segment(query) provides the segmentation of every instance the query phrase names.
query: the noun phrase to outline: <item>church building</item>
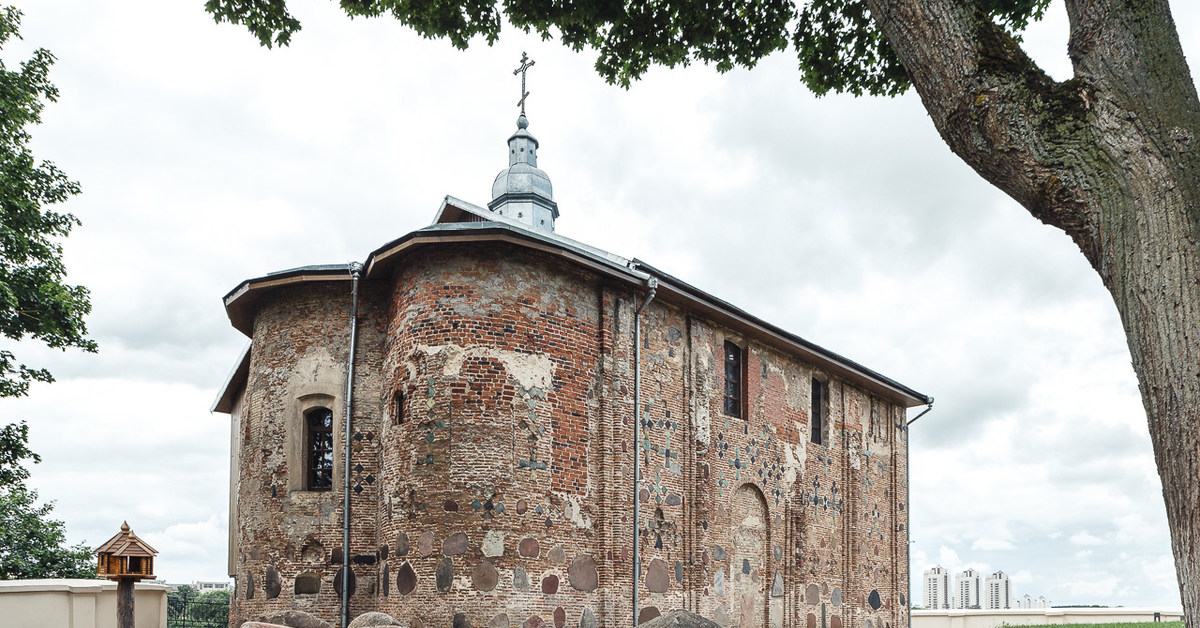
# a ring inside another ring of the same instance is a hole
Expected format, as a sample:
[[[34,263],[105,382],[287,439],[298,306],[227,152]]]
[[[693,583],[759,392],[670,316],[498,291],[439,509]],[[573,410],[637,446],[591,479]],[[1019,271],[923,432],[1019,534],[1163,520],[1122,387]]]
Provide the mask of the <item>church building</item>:
[[[506,168],[497,175],[487,208],[446,196],[430,225],[383,244],[359,264],[306,266],[246,280],[223,298],[232,326],[252,340],[213,406],[232,417],[229,572],[235,579],[230,625],[290,610],[304,611],[339,626],[345,591],[350,619],[367,611],[385,612],[411,628],[626,628],[671,610],[688,609],[729,628],[900,628],[908,623],[906,408],[930,404],[933,399],[848,359],[789,333],[648,264],[614,255],[555,233],[559,210],[522,105]]]

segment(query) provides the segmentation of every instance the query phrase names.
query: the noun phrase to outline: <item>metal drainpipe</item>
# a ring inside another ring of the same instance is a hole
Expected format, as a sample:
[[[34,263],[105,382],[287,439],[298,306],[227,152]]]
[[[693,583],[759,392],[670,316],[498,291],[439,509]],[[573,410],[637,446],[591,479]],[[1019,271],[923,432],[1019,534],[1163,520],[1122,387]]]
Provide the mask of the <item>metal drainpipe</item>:
[[[635,417],[633,446],[634,460],[633,528],[634,532],[633,553],[633,588],[632,607],[634,628],[638,625],[640,567],[640,554],[639,523],[640,507],[639,502],[640,478],[640,424],[641,420],[640,397],[640,352],[641,346],[640,315],[643,310],[655,297],[658,283],[656,278],[650,277],[645,281],[649,291],[645,301],[635,310],[634,361],[634,413]]]
[[[350,497],[351,487],[350,472],[351,442],[351,425],[354,375],[354,364],[356,352],[358,307],[358,286],[362,265],[355,262],[350,264],[350,271],[352,278],[352,306],[350,324],[350,337],[349,354],[347,362],[347,378],[345,400],[345,418],[343,436],[343,460],[344,464],[343,473],[343,536],[341,618],[340,626],[344,628],[348,625],[349,603],[349,585],[351,577],[350,544]]]
[[[910,486],[911,464],[909,457],[909,447],[910,435],[907,428],[927,413],[932,410],[934,399],[929,396],[927,408],[912,419],[906,422],[905,429],[906,496],[905,509],[906,520],[905,525],[906,537],[911,537],[911,490]],[[907,620],[908,628],[912,628],[912,618],[911,581],[912,577],[911,560],[911,540],[906,544],[907,576],[906,593],[908,597]]]

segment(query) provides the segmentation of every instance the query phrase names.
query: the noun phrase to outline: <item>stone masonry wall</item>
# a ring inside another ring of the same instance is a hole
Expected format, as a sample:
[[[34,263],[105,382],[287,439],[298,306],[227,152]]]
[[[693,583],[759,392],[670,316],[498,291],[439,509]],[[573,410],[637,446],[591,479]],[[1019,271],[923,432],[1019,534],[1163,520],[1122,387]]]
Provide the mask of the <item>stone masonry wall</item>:
[[[403,620],[428,625],[527,626],[578,624],[587,612],[597,621],[598,564],[603,562],[595,523],[604,506],[597,499],[597,426],[602,333],[596,278],[577,273],[552,271],[549,262],[512,247],[490,249],[455,248],[417,260],[395,279],[385,372],[395,399],[402,399],[403,417],[390,421],[384,431],[382,464],[389,470],[380,511],[380,534],[391,545],[387,567],[394,580],[379,601],[379,609]]]
[[[294,608],[335,620],[341,597],[335,584],[342,561],[342,454],[346,365],[349,343],[350,285],[348,281],[298,287],[268,295],[255,320],[246,403],[241,419],[240,475],[238,485],[237,576],[230,617],[233,627],[257,615]],[[356,366],[352,461],[372,466],[377,456],[373,442],[379,415],[377,404],[381,358],[382,310],[372,306],[371,288],[363,285]],[[303,491],[303,410],[320,405],[333,410],[335,429],[334,490]],[[356,589],[369,591],[374,585],[372,564],[376,553],[375,488],[369,471],[352,469],[352,563],[357,574]],[[351,605],[355,614],[374,609],[372,601],[360,594]]]
[[[513,245],[446,246],[412,259],[390,280],[365,283],[356,376],[352,483],[354,592],[351,616],[371,609],[387,612],[413,628],[437,626],[507,628],[632,627],[633,460],[641,456],[643,484],[637,496],[642,573],[638,581],[642,620],[680,607],[698,612],[729,628],[898,628],[906,622],[907,532],[904,528],[904,409],[760,341],[658,298],[641,314],[641,408],[633,408],[634,310],[645,296],[635,289]],[[348,281],[282,289],[264,300],[256,320],[243,426],[239,491],[238,584],[233,623],[266,611],[299,608],[336,623],[341,550],[340,453],[333,492],[291,491],[295,419],[304,403],[332,403],[339,442],[347,339]],[[744,349],[744,417],[723,412],[725,340]],[[828,390],[826,428],[820,443],[810,442],[811,380],[821,378]],[[634,420],[641,423],[641,441],[634,442]]]

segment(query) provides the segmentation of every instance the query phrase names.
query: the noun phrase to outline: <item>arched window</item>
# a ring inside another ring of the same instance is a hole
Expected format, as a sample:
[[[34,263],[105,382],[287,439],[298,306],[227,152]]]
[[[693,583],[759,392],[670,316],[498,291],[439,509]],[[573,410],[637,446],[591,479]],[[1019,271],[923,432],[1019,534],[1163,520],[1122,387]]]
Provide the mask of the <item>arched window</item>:
[[[334,451],[333,438],[333,413],[329,408],[318,407],[308,410],[305,414],[306,429],[305,448],[305,486],[307,490],[331,490],[333,482]]]

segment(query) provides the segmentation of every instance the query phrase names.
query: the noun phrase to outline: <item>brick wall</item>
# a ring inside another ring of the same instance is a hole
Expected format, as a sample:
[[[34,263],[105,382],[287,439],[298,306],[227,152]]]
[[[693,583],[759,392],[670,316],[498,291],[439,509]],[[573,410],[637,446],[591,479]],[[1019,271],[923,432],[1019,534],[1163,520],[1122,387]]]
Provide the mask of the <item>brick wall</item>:
[[[352,614],[381,609],[411,626],[631,627],[633,460],[641,455],[640,529],[642,617],[685,607],[731,627],[897,628],[905,622],[904,410],[793,357],[660,298],[642,312],[642,400],[636,414],[633,406],[634,310],[642,297],[636,290],[515,245],[449,245],[410,260],[389,280],[365,285],[355,389],[352,556],[357,583]],[[299,608],[336,620],[334,548],[341,548],[341,492],[287,491],[297,399],[326,394],[341,417],[347,337],[348,283],[283,288],[264,300],[256,320],[241,453],[237,621],[271,609]],[[727,416],[722,410],[724,341],[744,349],[743,417]],[[828,382],[828,424],[822,445],[810,442],[810,383],[815,375]],[[298,574],[315,573],[322,583],[315,595],[293,592]],[[268,569],[282,593],[267,600]],[[642,421],[642,441],[633,440],[634,420]]]

